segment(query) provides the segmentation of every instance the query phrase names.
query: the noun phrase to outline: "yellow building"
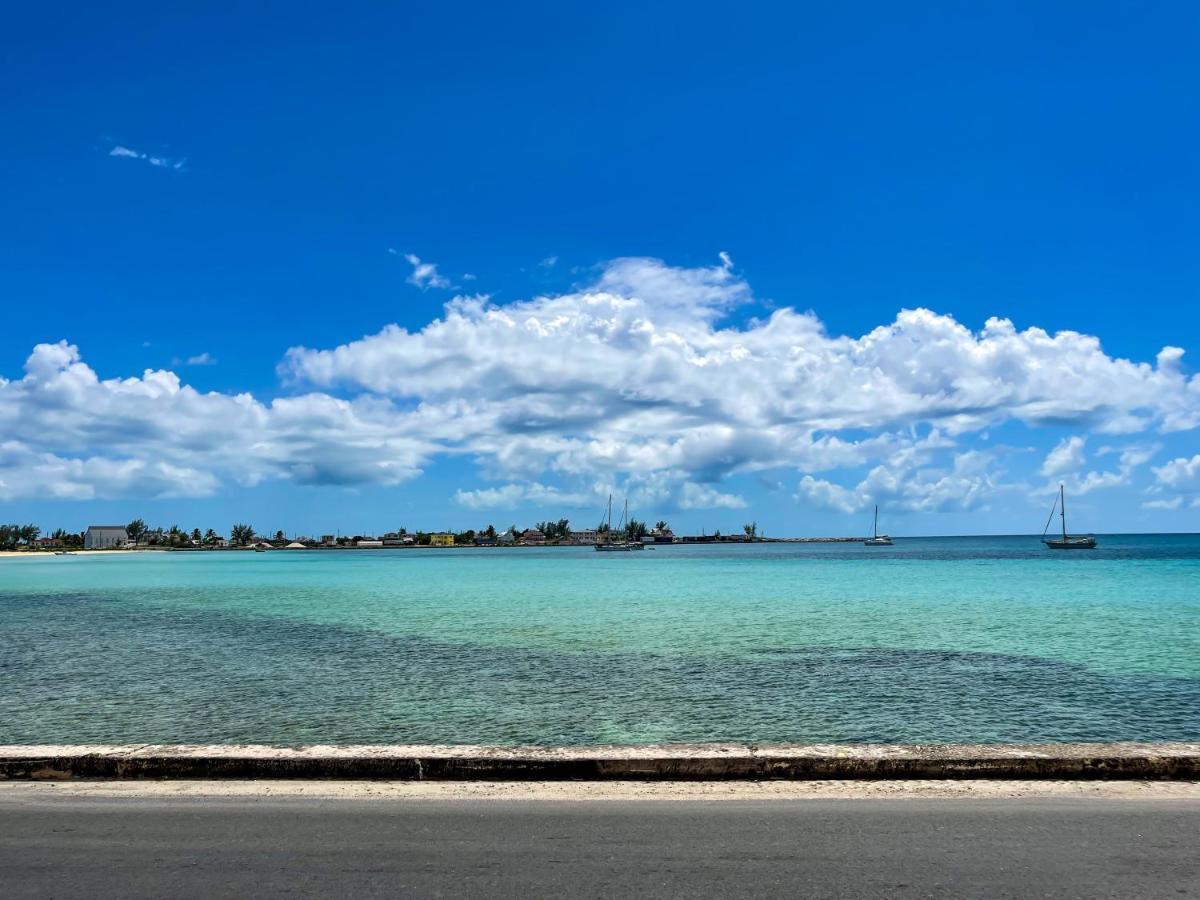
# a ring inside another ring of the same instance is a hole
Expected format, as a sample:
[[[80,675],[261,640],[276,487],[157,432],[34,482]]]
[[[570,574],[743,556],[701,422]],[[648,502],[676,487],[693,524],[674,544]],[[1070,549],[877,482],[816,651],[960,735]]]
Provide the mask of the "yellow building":
[[[455,536],[451,533],[434,533],[430,535],[430,546],[454,546],[455,542]]]

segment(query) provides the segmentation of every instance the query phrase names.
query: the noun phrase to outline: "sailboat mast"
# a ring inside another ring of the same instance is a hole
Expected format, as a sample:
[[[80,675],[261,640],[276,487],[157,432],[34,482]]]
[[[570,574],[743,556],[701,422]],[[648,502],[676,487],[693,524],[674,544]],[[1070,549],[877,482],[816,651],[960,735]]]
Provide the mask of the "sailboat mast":
[[[1065,522],[1065,489],[1064,485],[1060,484],[1060,512],[1062,524],[1062,534],[1064,542],[1067,538],[1067,532]]]
[[[874,535],[877,539],[878,535],[878,505],[875,506],[874,525]]]

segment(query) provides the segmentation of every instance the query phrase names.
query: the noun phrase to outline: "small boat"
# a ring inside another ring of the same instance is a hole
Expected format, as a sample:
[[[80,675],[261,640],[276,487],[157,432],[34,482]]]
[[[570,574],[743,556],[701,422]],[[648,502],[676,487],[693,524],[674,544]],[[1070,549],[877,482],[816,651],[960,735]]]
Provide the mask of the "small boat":
[[[644,550],[644,546],[640,541],[628,539],[627,531],[628,527],[628,500],[626,500],[618,534],[623,536],[614,541],[611,523],[612,508],[612,498],[610,493],[606,521],[606,527],[594,546],[595,551],[606,552],[627,552]]]
[[[1098,545],[1094,535],[1073,536],[1068,534],[1065,519],[1065,487],[1060,483],[1060,494],[1055,499],[1055,504],[1052,509],[1043,532],[1042,541],[1045,546],[1051,549],[1093,549]],[[1061,538],[1046,538],[1049,525],[1052,520],[1056,507],[1059,511],[1062,524],[1062,531]]]
[[[878,506],[876,505],[875,509],[874,534],[872,538],[864,540],[864,546],[890,546],[894,543],[887,534],[880,535],[878,531]]]

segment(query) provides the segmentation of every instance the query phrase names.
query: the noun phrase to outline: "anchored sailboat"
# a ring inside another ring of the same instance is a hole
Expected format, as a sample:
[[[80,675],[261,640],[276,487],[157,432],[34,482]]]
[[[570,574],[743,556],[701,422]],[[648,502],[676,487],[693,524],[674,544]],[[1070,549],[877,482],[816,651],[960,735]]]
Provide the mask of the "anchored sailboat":
[[[644,549],[644,545],[639,541],[628,539],[628,499],[626,498],[618,535],[618,539],[614,540],[611,521],[612,511],[612,497],[610,493],[609,497],[604,532],[599,535],[594,550],[605,552],[624,552]]]
[[[1049,549],[1094,549],[1097,545],[1096,539],[1093,535],[1077,536],[1068,535],[1065,519],[1065,487],[1060,483],[1060,493],[1055,502],[1043,532],[1042,541]],[[1060,512],[1062,527],[1062,538],[1053,538],[1047,539],[1046,534],[1053,517],[1056,507]]]
[[[890,546],[894,543],[887,534],[880,535],[878,531],[878,504],[875,508],[874,527],[874,534],[872,538],[864,540],[864,545],[869,546]]]

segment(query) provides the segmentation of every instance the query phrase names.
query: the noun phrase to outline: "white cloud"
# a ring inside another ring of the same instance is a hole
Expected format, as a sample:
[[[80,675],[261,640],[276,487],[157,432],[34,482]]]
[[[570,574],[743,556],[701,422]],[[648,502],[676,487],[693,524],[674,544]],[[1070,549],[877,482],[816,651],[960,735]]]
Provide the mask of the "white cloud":
[[[186,364],[190,366],[204,366],[215,365],[218,361],[206,351],[190,357],[186,359]]]
[[[962,446],[966,436],[1010,421],[1072,427],[1080,436],[1047,456],[1045,471],[1081,472],[1084,434],[1191,428],[1200,423],[1200,378],[1184,374],[1179,351],[1167,347],[1152,365],[1109,357],[1096,338],[1074,332],[1017,331],[1008,320],[991,319],[977,332],[931,310],[902,310],[893,321],[858,337],[829,335],[815,315],[781,307],[764,320],[744,318],[753,296],[725,254],[720,265],[686,270],[644,258],[615,259],[588,287],[502,306],[483,295],[454,297],[440,318],[412,333],[394,324],[357,341],[328,349],[291,348],[279,369],[296,394],[265,404],[246,394],[199,393],[170,372],[148,371],[136,378],[101,380],[66,342],[35,347],[21,379],[0,383],[0,435],[22,448],[7,468],[0,464],[0,497],[23,491],[23,474],[64,460],[80,464],[62,479],[106,495],[138,487],[83,460],[169,466],[146,480],[152,491],[210,492],[222,483],[282,478],[318,484],[395,484],[412,477],[434,456],[470,456],[494,487],[459,492],[458,503],[479,508],[516,503],[593,503],[610,489],[640,508],[739,507],[745,499],[720,487],[729,475],[786,468],[801,474],[797,495],[805,501],[854,512],[877,499],[911,510],[975,509],[1002,487],[994,456]],[[1159,448],[1143,442],[1121,448],[1119,470],[1071,476],[1087,491],[1127,477]],[[435,266],[408,255],[418,284],[446,286]],[[838,469],[861,469],[852,487],[814,475]],[[328,387],[356,397],[342,400],[321,392]]]
[[[183,170],[186,164],[186,158],[170,158],[158,155],[144,153],[118,144],[107,154],[111,157],[134,159],[143,161],[154,167],[176,170]]]
[[[1146,491],[1150,494],[1167,495],[1142,503],[1144,508],[1174,510],[1186,505],[1190,508],[1200,508],[1200,453],[1190,457],[1178,457],[1159,467],[1154,467],[1155,484]]]
[[[1073,436],[1063,439],[1050,451],[1041,467],[1041,474],[1050,477],[1055,477],[1076,470],[1084,465],[1085,459],[1083,450],[1086,439],[1080,436]]]
[[[1181,491],[1189,491],[1200,490],[1200,453],[1188,459],[1184,457],[1174,459],[1162,466],[1153,469],[1157,481],[1164,487]]]
[[[948,465],[933,464],[933,458],[943,447],[938,443],[914,442],[909,450],[873,468],[852,489],[807,475],[799,481],[796,499],[818,507],[848,513],[858,512],[874,504],[886,504],[889,508],[913,512],[938,512],[981,508],[996,491],[1011,488],[998,483],[999,473],[990,454],[975,450],[956,453]]]
[[[1097,451],[1097,456],[1118,455],[1118,469],[1114,471],[1088,471],[1086,475],[1080,474],[1086,460],[1082,449],[1086,439],[1076,436],[1061,441],[1048,455],[1041,469],[1042,474],[1068,484],[1071,494],[1080,495],[1099,489],[1121,487],[1130,484],[1136,471],[1153,457],[1160,448],[1160,444],[1138,444],[1121,447],[1106,446]]]
[[[450,289],[452,285],[450,281],[438,273],[436,264],[424,262],[414,254],[408,253],[403,257],[414,269],[405,281],[424,290],[429,288]]]
[[[729,270],[733,268],[734,263],[729,253],[721,250],[718,255],[724,269]]]
[[[470,491],[458,490],[455,495],[455,501],[461,505],[474,509],[511,508],[527,504],[563,508],[595,508],[600,501],[600,494],[591,492],[577,493],[565,492],[553,487],[534,482],[521,484],[512,483],[497,487]]]
[[[557,264],[559,257],[557,256],[549,256],[544,258],[539,262],[539,266],[546,268],[552,268]]]
[[[251,485],[273,477],[314,484],[397,484],[420,473],[424,460],[436,449],[439,424],[434,417],[401,412],[386,400],[368,397],[350,401],[319,394],[282,398],[265,405],[247,394],[201,393],[183,383],[170,371],[146,370],[141,377],[102,380],[82,360],[75,346],[63,342],[35,346],[20,380],[0,381],[0,433],[4,440],[0,461],[0,498],[34,497],[181,496],[205,496],[227,481]]]
[[[633,258],[612,261],[589,288],[506,305],[493,305],[486,296],[458,297],[446,304],[445,316],[414,333],[392,325],[374,335],[328,350],[292,348],[281,369],[294,380],[416,399],[427,409],[454,407],[466,423],[463,441],[494,475],[536,479],[548,470],[566,476],[676,470],[703,484],[736,472],[791,466],[809,472],[886,460],[910,439],[903,437],[913,426],[930,425],[943,435],[970,434],[1014,419],[1032,426],[1070,424],[1082,432],[1123,433],[1133,429],[1179,430],[1200,423],[1200,379],[1183,374],[1178,353],[1168,348],[1153,365],[1109,357],[1094,337],[1073,332],[1017,331],[1008,320],[991,318],[979,333],[929,309],[904,310],[893,321],[858,338],[830,336],[815,316],[783,307],[764,320],[722,325],[724,318],[753,299],[746,283],[732,274],[726,260],[712,268],[678,269],[653,259]],[[1068,440],[1046,460],[1047,473],[1082,463],[1083,438]],[[951,486],[971,499],[978,479],[952,479],[913,503],[947,505]],[[1103,472],[1079,479],[1083,491],[1102,487],[1112,479]]]

